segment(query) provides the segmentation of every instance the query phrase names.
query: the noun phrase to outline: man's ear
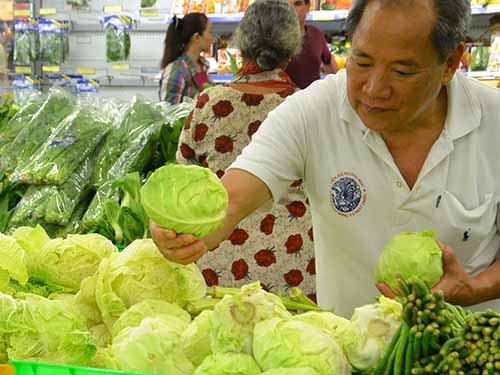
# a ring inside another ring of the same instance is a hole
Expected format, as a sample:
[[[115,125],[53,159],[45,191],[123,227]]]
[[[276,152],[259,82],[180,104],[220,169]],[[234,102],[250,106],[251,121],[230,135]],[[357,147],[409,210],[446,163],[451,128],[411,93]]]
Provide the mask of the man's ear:
[[[456,71],[458,70],[460,62],[465,51],[465,43],[461,42],[458,46],[450,55],[447,60],[444,74],[443,79],[443,85],[446,85],[453,77]]]

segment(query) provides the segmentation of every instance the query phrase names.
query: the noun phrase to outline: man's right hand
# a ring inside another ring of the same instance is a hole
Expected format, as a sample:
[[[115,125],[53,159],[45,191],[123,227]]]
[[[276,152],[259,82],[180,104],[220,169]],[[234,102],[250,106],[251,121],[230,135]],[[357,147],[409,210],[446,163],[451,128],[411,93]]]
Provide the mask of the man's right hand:
[[[204,241],[197,239],[194,235],[183,234],[179,235],[174,231],[162,227],[151,221],[150,224],[151,235],[153,240],[165,258],[169,260],[177,263],[186,265],[195,262],[203,256],[207,251],[207,247]]]

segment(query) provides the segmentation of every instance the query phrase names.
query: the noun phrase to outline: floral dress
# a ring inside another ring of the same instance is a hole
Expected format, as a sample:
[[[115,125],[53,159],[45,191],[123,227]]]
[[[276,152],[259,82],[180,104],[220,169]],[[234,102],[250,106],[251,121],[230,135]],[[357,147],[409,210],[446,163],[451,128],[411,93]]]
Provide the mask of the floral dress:
[[[268,291],[276,292],[293,287],[298,287],[315,300],[315,264],[313,244],[313,235],[309,205],[302,190],[302,181],[297,181],[290,186],[289,194],[268,212],[258,211],[241,222],[228,239],[222,242],[219,247],[199,260],[198,264],[209,286],[216,285],[239,287],[249,282],[259,280]],[[296,88],[282,68],[263,73],[255,64],[246,64],[232,83],[207,89],[198,96],[195,108],[188,118],[180,138],[176,161],[182,164],[196,164],[209,168],[220,177],[251,140],[268,113],[284,101],[287,96],[295,92]]]

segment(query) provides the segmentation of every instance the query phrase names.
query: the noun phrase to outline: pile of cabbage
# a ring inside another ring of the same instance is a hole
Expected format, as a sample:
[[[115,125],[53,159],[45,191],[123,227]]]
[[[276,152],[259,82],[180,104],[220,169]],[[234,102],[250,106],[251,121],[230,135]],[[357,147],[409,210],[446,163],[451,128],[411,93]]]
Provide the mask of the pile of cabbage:
[[[279,296],[266,292],[257,281],[218,298],[208,291],[202,274],[194,264],[186,266],[166,261],[151,239],[136,240],[120,253],[108,239],[97,234],[75,235],[51,239],[40,226],[34,228],[21,227],[10,236],[0,235],[0,363],[12,360],[25,360],[153,374],[180,375],[250,375],[254,374],[341,375],[370,372],[385,353],[391,340],[401,323],[401,304],[382,297],[375,303],[357,308],[351,319],[345,319],[330,312],[312,311],[300,314],[290,312]],[[189,308],[194,305],[207,307],[196,311]]]

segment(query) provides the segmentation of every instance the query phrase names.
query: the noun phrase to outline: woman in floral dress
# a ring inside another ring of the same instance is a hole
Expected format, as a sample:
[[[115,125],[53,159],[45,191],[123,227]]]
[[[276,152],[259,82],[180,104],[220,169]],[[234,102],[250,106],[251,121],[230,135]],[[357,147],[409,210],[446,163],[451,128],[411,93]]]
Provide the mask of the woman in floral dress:
[[[197,97],[196,106],[187,120],[179,142],[177,161],[182,164],[197,164],[209,168],[220,177],[248,143],[268,114],[297,89],[284,70],[290,58],[299,51],[301,44],[301,33],[298,21],[293,9],[288,3],[281,0],[258,0],[249,7],[235,33],[234,42],[241,51],[245,63],[231,83],[206,89]],[[241,222],[228,239],[214,251],[207,254],[198,262],[208,285],[241,286],[249,282],[259,280],[267,290],[275,292],[293,287],[298,287],[315,299],[315,263],[313,245],[313,234],[308,203],[302,189],[302,181],[297,181],[289,188],[289,194],[270,210],[257,212]]]

